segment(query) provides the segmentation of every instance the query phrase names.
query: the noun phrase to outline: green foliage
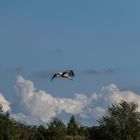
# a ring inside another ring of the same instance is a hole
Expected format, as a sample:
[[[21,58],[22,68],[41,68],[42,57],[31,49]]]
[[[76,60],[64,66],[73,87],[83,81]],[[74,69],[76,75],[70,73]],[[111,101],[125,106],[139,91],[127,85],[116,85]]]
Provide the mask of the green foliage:
[[[87,128],[83,126],[81,126],[77,120],[76,120],[74,115],[72,115],[68,123],[67,128],[67,136],[65,140],[87,140],[86,136],[88,135]]]
[[[37,127],[36,126],[32,126],[28,128],[29,132],[28,130],[28,139],[31,140],[46,140],[48,134],[47,133],[47,129],[45,127],[41,126]]]
[[[17,122],[9,117],[9,112],[5,113],[1,111],[0,116],[0,140],[140,140],[140,114],[137,110],[137,105],[134,103],[128,103],[124,101],[122,101],[122,102],[118,104],[114,104],[110,107],[108,109],[105,115],[104,115],[98,120],[99,124],[99,126],[87,127],[80,125],[78,121],[76,120],[74,115],[72,115],[67,125],[67,129],[66,127],[62,121],[57,118],[55,118],[49,123],[47,129],[43,126],[30,126],[23,124]],[[0,110],[2,110],[2,107],[0,107]]]
[[[67,135],[65,138],[65,140],[89,140],[87,138],[79,135],[75,136],[71,136]]]
[[[88,140],[110,140],[109,137],[104,134],[104,129],[102,127],[96,126],[92,126],[94,127],[89,127],[88,130],[88,135],[87,136]]]
[[[16,125],[13,121],[8,119],[8,118],[1,114],[0,117],[0,140],[18,140],[19,139],[18,130],[16,129]]]
[[[122,103],[117,104],[113,104],[112,107],[109,107],[107,112],[99,121],[100,128],[102,128],[105,136],[112,140],[140,140],[140,113],[136,111],[137,107],[138,106],[134,103],[128,103],[124,101],[120,102]]]
[[[66,135],[66,128],[63,122],[60,120],[56,118],[54,118],[48,125],[48,140],[64,140]]]
[[[78,135],[78,128],[79,130],[78,122],[76,120],[74,115],[72,115],[68,123],[67,130],[67,134],[70,135],[74,136]]]

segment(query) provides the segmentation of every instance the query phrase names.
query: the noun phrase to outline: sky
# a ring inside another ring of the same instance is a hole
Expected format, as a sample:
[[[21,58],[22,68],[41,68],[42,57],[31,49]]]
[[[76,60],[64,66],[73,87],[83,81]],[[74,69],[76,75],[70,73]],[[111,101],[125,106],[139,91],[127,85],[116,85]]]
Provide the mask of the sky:
[[[118,102],[123,98],[129,101],[135,101],[137,96],[140,97],[140,66],[138,62],[140,59],[139,51],[140,53],[140,26],[139,10],[140,1],[136,0],[133,1],[129,0],[112,0],[100,1],[96,0],[92,1],[77,0],[65,1],[67,0],[51,1],[39,0],[29,1],[25,0],[21,1],[16,0],[12,1],[8,0],[6,1],[2,0],[0,3],[0,94],[0,101],[4,106],[6,110],[10,110],[13,117],[18,120],[26,120],[30,123],[34,123],[38,120],[41,122],[49,122],[51,118],[58,116],[61,118],[67,119],[70,114],[78,114],[84,123],[94,122],[114,100]],[[72,69],[76,73],[73,81],[59,78],[51,82],[50,79],[55,72],[63,71],[67,69]],[[43,110],[39,110],[41,106]],[[71,107],[71,111],[67,109]],[[112,93],[108,95],[107,92]],[[43,108],[45,105],[47,109]]]

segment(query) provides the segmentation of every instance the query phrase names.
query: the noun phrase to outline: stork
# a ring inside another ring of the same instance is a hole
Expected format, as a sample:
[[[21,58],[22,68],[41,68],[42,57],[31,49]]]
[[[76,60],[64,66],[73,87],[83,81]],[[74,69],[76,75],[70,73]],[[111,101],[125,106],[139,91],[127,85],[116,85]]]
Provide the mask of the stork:
[[[52,82],[54,78],[59,77],[66,78],[70,80],[72,80],[72,79],[74,76],[74,71],[72,70],[67,70],[65,71],[56,73],[52,76],[51,80]]]

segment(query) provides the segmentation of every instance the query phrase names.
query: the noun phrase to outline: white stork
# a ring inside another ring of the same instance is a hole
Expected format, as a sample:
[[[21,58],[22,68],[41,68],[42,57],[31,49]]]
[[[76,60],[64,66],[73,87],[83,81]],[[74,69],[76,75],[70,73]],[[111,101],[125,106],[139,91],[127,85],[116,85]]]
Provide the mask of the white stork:
[[[74,71],[72,70],[67,70],[63,72],[60,72],[56,73],[52,76],[51,80],[52,82],[54,78],[59,77],[66,78],[70,80],[72,80],[72,79],[74,76]]]

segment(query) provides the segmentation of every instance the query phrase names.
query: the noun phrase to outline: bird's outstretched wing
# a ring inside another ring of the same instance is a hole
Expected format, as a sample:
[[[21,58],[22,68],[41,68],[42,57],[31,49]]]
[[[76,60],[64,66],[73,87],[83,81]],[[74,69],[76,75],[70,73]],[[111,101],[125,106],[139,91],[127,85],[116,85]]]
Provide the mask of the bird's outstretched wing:
[[[63,72],[62,75],[68,77],[74,77],[74,73],[73,70],[67,70]]]
[[[72,77],[76,76],[75,75],[73,70],[69,70],[69,75]]]
[[[57,74],[54,74],[51,79],[52,82],[53,80],[53,79],[57,77]]]

